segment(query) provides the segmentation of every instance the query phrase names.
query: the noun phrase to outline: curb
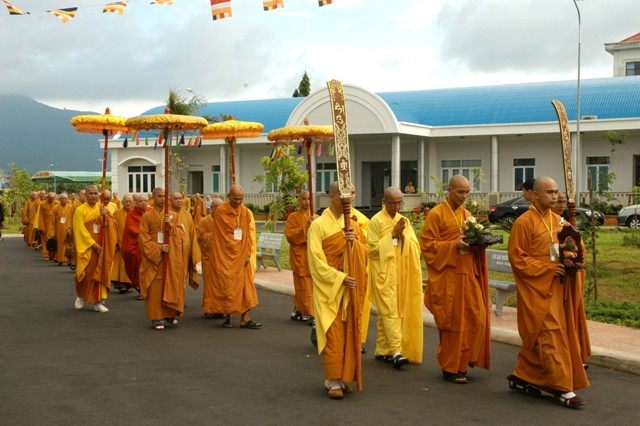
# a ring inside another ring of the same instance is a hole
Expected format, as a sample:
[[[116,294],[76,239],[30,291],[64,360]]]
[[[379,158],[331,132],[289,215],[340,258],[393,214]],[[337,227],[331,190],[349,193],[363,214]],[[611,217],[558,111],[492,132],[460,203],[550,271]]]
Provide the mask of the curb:
[[[635,355],[623,352],[592,346],[592,354],[588,360],[591,364],[636,375],[640,375],[640,357]],[[522,342],[519,335],[516,331],[495,327],[491,327],[491,340],[495,342],[503,343],[515,346],[521,346]],[[258,278],[254,280],[256,287],[269,291],[293,297],[296,293],[290,284],[276,284],[263,279]],[[423,324],[432,328],[436,328],[435,322],[433,316],[428,310],[424,309],[423,314]],[[373,315],[378,315],[373,305],[370,310]]]

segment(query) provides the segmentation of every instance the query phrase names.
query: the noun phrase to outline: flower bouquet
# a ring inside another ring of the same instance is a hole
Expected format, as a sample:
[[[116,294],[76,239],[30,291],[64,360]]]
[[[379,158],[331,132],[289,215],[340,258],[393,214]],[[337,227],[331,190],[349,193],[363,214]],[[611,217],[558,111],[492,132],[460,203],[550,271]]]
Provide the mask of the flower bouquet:
[[[470,245],[476,245],[480,246],[485,245],[491,245],[503,242],[503,237],[500,235],[495,235],[491,234],[490,230],[481,223],[473,216],[469,216],[463,223],[464,240]]]

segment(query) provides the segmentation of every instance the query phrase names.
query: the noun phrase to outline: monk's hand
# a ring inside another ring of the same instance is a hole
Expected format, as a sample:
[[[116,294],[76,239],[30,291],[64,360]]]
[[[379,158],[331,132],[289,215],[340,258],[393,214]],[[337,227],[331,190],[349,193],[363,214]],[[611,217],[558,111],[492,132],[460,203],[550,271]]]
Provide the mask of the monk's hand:
[[[244,266],[248,265],[250,261],[251,257],[249,256],[247,256],[244,263]]]
[[[402,219],[400,219],[392,231],[392,238],[400,240],[404,239],[403,238],[403,233],[406,226],[406,220]]]
[[[350,289],[355,289],[356,287],[356,279],[350,276],[346,276],[343,281],[343,285],[347,286]]]
[[[169,251],[169,245],[167,244],[162,244],[161,249],[162,252],[164,253],[168,253]]]
[[[101,254],[102,250],[102,248],[99,244],[95,243],[92,245],[92,249],[98,253],[99,254]]]
[[[172,218],[172,216],[168,214],[167,213],[164,217],[164,219],[165,223],[170,224],[171,224]]]
[[[456,248],[459,250],[463,250],[469,248],[469,244],[466,243],[463,236],[460,236],[456,241]]]
[[[352,230],[354,229],[350,227],[345,229],[345,237],[347,241],[351,241],[352,242],[356,240],[356,235],[354,230]]]
[[[556,267],[555,276],[561,277],[565,276],[566,273],[564,265],[561,263],[556,263]]]
[[[104,207],[103,206],[100,210],[100,215],[103,217],[105,217],[107,213],[107,209]]]

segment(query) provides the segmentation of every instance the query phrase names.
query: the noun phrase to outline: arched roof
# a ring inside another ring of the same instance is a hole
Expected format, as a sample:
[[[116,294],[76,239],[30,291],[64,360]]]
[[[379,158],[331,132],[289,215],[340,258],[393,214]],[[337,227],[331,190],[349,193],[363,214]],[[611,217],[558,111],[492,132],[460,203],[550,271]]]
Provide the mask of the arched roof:
[[[413,123],[432,127],[551,122],[556,121],[555,111],[550,102],[553,98],[562,101],[566,109],[569,120],[576,120],[577,81],[566,81],[531,83],[397,92],[371,93],[355,86],[345,85],[347,101],[365,107],[374,107],[372,119],[379,120],[384,131],[392,131],[395,127],[390,122],[393,117],[399,122]],[[640,118],[640,76],[621,77],[581,80],[581,115],[607,119]],[[265,126],[265,133],[273,129],[286,126],[290,118],[294,121],[302,121],[293,118],[305,111],[313,111],[326,100],[323,89],[305,98],[288,98],[257,100],[216,102],[209,103],[200,111],[201,115],[216,116],[230,114],[240,120],[263,122]],[[143,114],[160,114],[164,107],[156,107]]]

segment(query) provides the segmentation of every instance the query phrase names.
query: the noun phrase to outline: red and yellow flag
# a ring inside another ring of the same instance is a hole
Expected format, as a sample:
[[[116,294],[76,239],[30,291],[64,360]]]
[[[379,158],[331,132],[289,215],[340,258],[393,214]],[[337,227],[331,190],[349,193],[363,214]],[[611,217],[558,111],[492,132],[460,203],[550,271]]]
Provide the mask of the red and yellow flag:
[[[333,0],[318,0],[319,7],[322,7],[331,4]]]
[[[76,17],[78,7],[75,7],[71,8],[66,8],[46,11],[57,17],[64,23],[68,22],[72,19]]]
[[[150,4],[165,5],[171,6],[175,2],[172,0],[155,0],[150,3]]]
[[[212,16],[213,20],[216,20],[225,18],[232,17],[231,0],[211,0],[211,8]]]
[[[12,5],[9,1],[5,0],[3,0],[8,10],[10,15],[26,15],[30,14],[29,12],[25,12]]]
[[[103,11],[103,13],[116,13],[122,16],[124,13],[128,2],[126,1],[119,1],[121,2],[108,3],[104,6]]]
[[[263,7],[264,11],[270,11],[279,8],[284,8],[284,0],[267,0],[263,1]]]

